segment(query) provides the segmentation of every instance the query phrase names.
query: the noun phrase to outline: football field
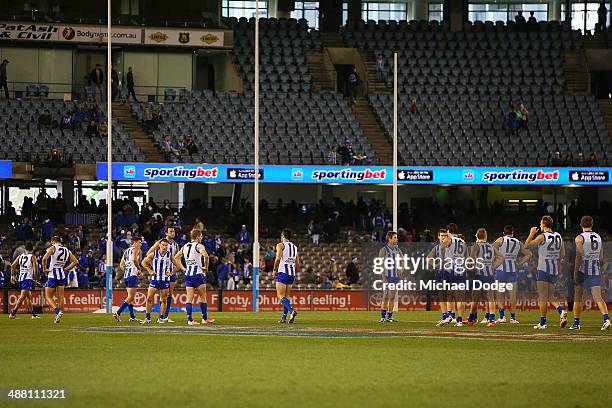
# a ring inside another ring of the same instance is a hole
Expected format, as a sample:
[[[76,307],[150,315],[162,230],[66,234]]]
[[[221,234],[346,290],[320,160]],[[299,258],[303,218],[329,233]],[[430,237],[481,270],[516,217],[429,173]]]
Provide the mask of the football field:
[[[213,326],[185,326],[183,313],[170,314],[177,323],[146,326],[115,321],[109,314],[66,314],[60,324],[53,324],[50,313],[38,321],[21,314],[19,320],[9,320],[5,314],[0,321],[1,389],[65,389],[67,399],[45,404],[84,407],[120,407],[142,405],[149,407],[396,407],[400,406],[423,407],[510,407],[527,406],[550,407],[587,407],[608,406],[612,377],[612,332],[600,332],[601,321],[598,313],[585,313],[580,333],[559,328],[556,312],[549,313],[549,329],[537,332],[532,328],[538,313],[519,313],[520,325],[434,328],[438,312],[402,312],[397,317],[401,322],[379,324],[377,314],[370,312],[303,312],[293,325],[277,325],[279,313],[210,313],[217,320]],[[41,406],[39,401],[12,403],[17,406]]]

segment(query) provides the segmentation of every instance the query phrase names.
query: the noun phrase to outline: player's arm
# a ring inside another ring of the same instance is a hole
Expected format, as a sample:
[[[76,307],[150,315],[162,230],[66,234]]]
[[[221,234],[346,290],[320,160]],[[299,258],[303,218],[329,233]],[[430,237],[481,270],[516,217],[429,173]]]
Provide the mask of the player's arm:
[[[565,240],[561,239],[561,246],[559,254],[558,266],[559,270],[561,270],[561,266],[565,261],[564,257],[565,257],[566,252],[565,251],[564,241]]]
[[[427,259],[425,260],[434,259],[435,257],[435,246],[430,249],[430,250],[427,254],[425,258]]]
[[[600,250],[600,258],[599,256],[600,262],[600,269],[603,270],[607,269],[608,263],[605,259],[604,257],[603,246],[603,241]]]
[[[524,245],[523,246],[521,242],[521,249],[519,253],[523,256],[521,257],[517,263],[517,265],[521,266],[528,262],[531,258],[532,257],[532,253],[530,250],[526,249]]]
[[[78,264],[79,263],[78,260],[70,250],[69,252],[69,258],[71,262],[67,268],[66,267],[66,271],[70,271],[75,268]]]
[[[504,260],[503,256],[500,252],[497,247],[493,246],[494,255],[494,259],[492,263],[492,267],[493,271],[497,270],[502,264]]]
[[[140,256],[140,251],[141,251],[138,247],[138,249],[135,248],[133,252],[132,250],[132,254],[133,260],[132,258],[132,263],[137,270],[137,275],[140,275],[141,273],[141,268],[139,264],[138,260]]]
[[[283,248],[283,244],[279,242],[276,246],[276,255],[274,263],[273,272],[273,276],[275,277],[278,272],[278,270],[282,256]]]
[[[148,253],[146,257],[143,260],[141,264],[142,266],[150,275],[154,275],[154,272],[151,267],[151,263],[153,259],[154,255],[154,253]]]
[[[161,238],[160,240],[156,241],[153,246],[149,249],[146,255],[149,256],[147,255],[154,253],[157,249],[158,251],[161,242]]]
[[[299,267],[299,258],[297,254],[294,261],[294,266],[296,274],[297,274]]]
[[[209,256],[203,244],[198,244],[197,248],[200,252],[200,253],[204,258],[204,263],[203,268],[206,272],[208,270],[209,262]]]
[[[47,263],[47,259],[55,252],[55,246],[52,245],[52,246],[48,248],[46,252],[41,261],[42,266],[45,273],[49,271],[48,270],[46,267]]]
[[[39,275],[38,263],[35,256],[33,256],[32,259],[33,275],[35,283],[36,282],[38,282],[38,273]]]
[[[503,243],[503,239],[504,238],[500,237],[495,240],[495,241],[492,245],[495,249],[499,249],[502,245]]]
[[[13,263],[11,265],[11,277],[10,281],[14,284],[15,282],[15,278],[16,274],[19,264],[19,257],[17,257]]]
[[[125,260],[123,256],[122,255],[119,267],[119,269],[122,273],[123,272],[125,271]]]
[[[384,261],[386,253],[385,252],[384,248],[381,248],[378,255],[379,259],[383,259],[383,271],[381,274],[382,279],[383,283],[386,283],[387,281],[387,275],[385,272]]]
[[[544,236],[545,235],[541,234],[536,237],[537,232],[538,228],[536,227],[532,227],[528,236],[525,242],[525,246],[527,247],[532,246],[537,246],[541,245],[544,241]]]
[[[181,261],[183,257],[183,253],[182,249],[178,251],[172,259],[175,269],[179,269],[184,272],[185,270],[184,266],[183,266]]]
[[[584,245],[584,239],[582,235],[578,235],[575,239],[576,251],[576,255],[574,265],[574,280],[577,281],[577,275],[583,260],[584,252],[583,243]]]

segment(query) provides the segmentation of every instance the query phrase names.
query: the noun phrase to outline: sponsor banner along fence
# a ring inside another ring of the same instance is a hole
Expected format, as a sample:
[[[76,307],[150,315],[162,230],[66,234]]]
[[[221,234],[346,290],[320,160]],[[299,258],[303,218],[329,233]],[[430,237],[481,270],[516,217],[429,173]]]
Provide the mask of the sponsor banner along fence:
[[[505,185],[526,185],[543,186],[566,185],[610,185],[609,168],[578,169],[566,168],[474,168],[448,167],[426,167],[410,168],[402,167],[397,170],[398,184]],[[255,175],[253,165],[182,164],[112,163],[112,175],[114,180],[137,181],[211,182],[253,182]],[[258,179],[263,183],[328,184],[393,184],[393,168],[388,166],[305,166],[265,165],[260,167]],[[107,162],[99,162],[97,166],[97,179],[106,180]]]
[[[144,44],[153,45],[187,46],[194,47],[222,47],[224,44],[224,32],[215,30],[172,29],[170,28],[148,28],[144,30]]]
[[[316,290],[297,290],[292,292],[291,300],[293,305],[299,310],[310,311],[377,311],[380,305],[383,294],[379,291],[358,290],[354,291]],[[247,312],[252,310],[251,291],[207,291],[207,298],[208,307],[210,311]],[[105,308],[105,290],[66,290],[64,297],[65,301],[64,312],[92,312]],[[427,311],[428,298],[427,293],[414,291],[399,292],[398,301],[398,311]],[[261,311],[281,311],[282,307],[274,291],[260,291],[259,298],[259,306]],[[519,293],[518,300],[518,310],[537,310],[537,293]],[[186,290],[177,290],[174,295],[172,307],[181,309],[185,308],[186,299]],[[137,291],[134,303],[135,307],[143,309],[146,305],[146,288]],[[44,295],[42,290],[34,290],[33,295],[33,306],[38,307],[45,307]],[[118,306],[124,301],[127,295],[126,290],[113,290],[113,305]],[[13,308],[19,296],[19,290],[8,290],[8,306],[9,310]],[[597,310],[596,304],[591,300],[585,300],[584,304],[585,310]],[[432,304],[430,310],[438,310],[436,305]],[[155,304],[159,303],[159,295],[156,295]],[[200,303],[197,294],[194,303]]]

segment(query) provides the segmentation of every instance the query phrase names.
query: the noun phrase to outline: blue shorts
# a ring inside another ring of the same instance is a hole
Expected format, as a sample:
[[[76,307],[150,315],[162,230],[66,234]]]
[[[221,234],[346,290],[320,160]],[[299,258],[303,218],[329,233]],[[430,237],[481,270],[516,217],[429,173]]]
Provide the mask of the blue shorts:
[[[170,281],[163,281],[155,280],[151,280],[150,283],[149,287],[152,288],[154,288],[160,290],[164,290],[169,288],[170,286]]]
[[[48,278],[46,283],[45,286],[46,287],[51,288],[55,288],[61,286],[66,286],[67,282],[67,280],[66,278],[60,279]]]
[[[576,285],[580,286],[584,288],[590,288],[594,287],[601,286],[601,276],[599,275],[587,275],[582,272],[579,271],[578,274],[577,278]]]
[[[402,280],[398,277],[387,277],[387,283],[392,284],[396,284],[400,283],[400,280]]]
[[[536,281],[540,281],[549,283],[553,284],[557,282],[558,278],[558,275],[549,274],[544,271],[540,270],[537,270],[536,277]]]
[[[128,288],[137,288],[139,280],[137,276],[131,276],[127,278],[124,278],[124,283],[127,289]]]
[[[174,274],[170,277],[170,282],[176,282],[177,280],[177,275],[176,273]]]
[[[506,272],[501,269],[497,269],[495,273],[495,280],[496,280],[502,283],[516,283],[518,280],[518,273],[516,272]]]
[[[443,271],[438,271],[436,272],[434,277],[437,282],[447,281],[447,282],[451,280],[451,273],[447,271],[441,270]]]
[[[19,288],[20,290],[24,290],[31,291],[33,288],[33,280],[31,279],[25,279],[19,282]]]
[[[495,277],[491,276],[477,275],[479,274],[475,275],[474,280],[476,280],[480,281],[484,283],[493,283],[495,279],[493,278]]]
[[[202,273],[197,273],[197,274],[190,276],[185,276],[185,283],[186,287],[192,287],[197,288],[201,286],[206,284],[205,281],[205,275],[201,274]]]
[[[452,283],[460,284],[468,282],[467,281],[467,273],[460,274],[453,272],[451,276],[450,277],[449,281]]]
[[[278,273],[276,278],[276,282],[281,283],[286,285],[290,285],[294,283],[295,277],[295,276],[290,275],[280,272],[282,273]]]

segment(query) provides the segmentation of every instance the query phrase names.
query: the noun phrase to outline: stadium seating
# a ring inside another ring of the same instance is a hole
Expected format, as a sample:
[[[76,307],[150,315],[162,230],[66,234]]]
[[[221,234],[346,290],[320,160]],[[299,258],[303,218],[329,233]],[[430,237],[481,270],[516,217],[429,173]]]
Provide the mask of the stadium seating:
[[[538,31],[517,31],[515,24],[476,22],[464,32],[454,33],[436,22],[360,22],[348,24],[342,33],[347,45],[365,50],[373,55],[383,54],[390,62],[394,51],[398,51],[399,121],[400,163],[408,165],[453,165],[486,166],[547,165],[554,151],[577,154],[580,148],[587,154],[592,150],[598,154],[600,164],[608,165],[612,160],[612,150],[603,118],[593,96],[563,96],[565,80],[563,66],[563,53],[582,49],[580,31],[572,31],[556,22],[538,23]],[[369,94],[369,102],[391,142],[392,131],[392,100],[389,94]],[[505,128],[505,119],[509,103],[516,105],[523,102],[529,110],[528,129],[521,129],[516,136]],[[418,114],[408,114],[412,97],[417,99]],[[392,64],[387,64],[389,87],[392,80]],[[451,148],[454,154],[445,154]]]
[[[325,156],[330,145],[341,145],[347,139],[351,141],[356,151],[374,159],[374,153],[358,125],[347,102],[341,95],[333,93],[293,93],[281,94],[270,92],[262,96],[261,104],[260,159],[264,164],[320,164],[325,162]],[[154,141],[160,144],[165,135],[192,134],[199,153],[188,157],[181,157],[182,161],[218,163],[252,163],[254,159],[253,144],[253,96],[250,92],[244,96],[231,92],[194,91],[184,104],[131,104],[132,109],[141,120],[144,107],[160,107],[165,121],[154,134]]]
[[[292,92],[310,92],[311,77],[306,64],[305,49],[321,49],[321,42],[317,31],[308,31],[307,20],[260,18],[260,88],[262,92],[273,91]],[[234,29],[235,43],[233,51],[236,65],[243,76],[245,91],[252,90],[254,81],[254,19],[247,20],[246,18],[236,19],[228,19]]]
[[[38,118],[44,110],[49,110],[52,117],[58,122],[62,115],[74,108],[74,103],[58,100],[1,100],[0,105],[0,159],[41,162],[46,160],[52,148],[58,148],[65,159],[72,157],[73,161],[81,163],[91,163],[106,159],[106,138],[90,138],[84,135],[88,123],[77,123],[73,130],[55,128],[51,129],[39,129]],[[130,138],[119,122],[113,119],[113,152],[114,160],[121,161],[144,161],[144,156]],[[101,111],[105,116],[105,108],[101,107]]]

